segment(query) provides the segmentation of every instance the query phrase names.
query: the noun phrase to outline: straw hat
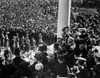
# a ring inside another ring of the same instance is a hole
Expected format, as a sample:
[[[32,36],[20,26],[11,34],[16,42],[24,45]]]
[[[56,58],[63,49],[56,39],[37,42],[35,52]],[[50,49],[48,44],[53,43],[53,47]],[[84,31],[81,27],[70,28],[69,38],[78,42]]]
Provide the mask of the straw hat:
[[[35,66],[35,70],[39,71],[43,69],[43,64],[39,62],[39,64],[38,62]]]
[[[100,46],[96,46],[91,50],[93,51],[95,56],[99,58],[100,58]]]
[[[86,28],[79,28],[78,31],[82,32],[86,32]]]
[[[79,60],[86,61],[86,59],[82,57],[78,57],[75,59]]]

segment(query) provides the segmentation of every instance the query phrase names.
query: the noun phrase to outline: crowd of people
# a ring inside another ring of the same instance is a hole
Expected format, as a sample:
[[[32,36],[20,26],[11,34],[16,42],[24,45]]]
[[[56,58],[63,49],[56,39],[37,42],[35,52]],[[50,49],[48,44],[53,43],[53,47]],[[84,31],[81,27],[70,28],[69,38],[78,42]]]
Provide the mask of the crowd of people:
[[[99,5],[100,1],[98,0],[72,0],[72,7],[87,8],[95,8],[99,7]]]
[[[24,78],[24,76],[30,78],[36,78],[38,70],[42,69],[41,68],[41,65],[39,69],[38,67],[38,63],[40,63],[39,61],[43,59],[41,58],[46,58],[46,55],[48,55],[44,50],[46,51],[47,46],[46,44],[50,45],[51,44],[55,42],[56,38],[56,36],[48,35],[47,34],[40,31],[30,30],[25,31],[24,29],[11,29],[1,28],[0,33],[0,77],[5,78]],[[44,52],[44,57],[40,56],[42,51]],[[37,65],[36,69],[33,67]],[[47,59],[44,60],[46,60],[45,64],[47,61]],[[22,66],[21,68],[19,67]],[[48,42],[49,40],[49,44]],[[43,48],[42,46],[43,44]],[[22,64],[23,62],[23,66]],[[36,70],[37,68],[37,72]],[[40,78],[42,78],[41,76]]]
[[[22,3],[26,0],[20,2],[21,0],[13,2],[14,4],[13,3],[10,7],[9,3],[10,0],[8,0],[8,3],[4,0],[10,8],[9,11],[10,13],[7,13],[7,10],[6,4],[1,3],[2,8],[0,8],[2,12],[0,13],[6,12],[6,14],[1,15],[1,18],[3,17],[3,21],[2,19],[0,19],[0,24],[4,24],[1,26],[0,33],[0,77],[3,78],[100,78],[100,29],[99,24],[100,26],[100,13],[90,14],[92,13],[81,13],[81,12],[76,16],[71,19],[71,24],[70,28],[66,27],[63,28],[62,32],[63,32],[62,36],[57,38],[57,34],[53,34],[57,31],[56,23],[54,23],[52,18],[56,19],[57,21],[57,12],[54,11],[55,10],[57,11],[57,3],[53,4],[52,1],[47,0],[47,4],[43,5],[45,3],[40,2],[39,6],[43,7],[40,9],[36,8],[37,10],[35,13],[31,12],[30,6],[31,5],[22,5],[25,4],[30,4],[32,0],[28,1],[30,3]],[[38,12],[37,11],[42,14],[37,15],[37,18],[39,15],[39,19],[35,21],[30,14],[34,14]],[[49,22],[51,24],[43,24],[48,22],[47,20],[52,20],[52,22]],[[29,14],[27,14],[24,10],[26,11],[27,8]],[[14,8],[15,4],[17,6],[18,7]],[[19,17],[19,20],[14,18]],[[20,15],[19,12],[23,12]],[[6,16],[11,16],[9,14],[13,17],[8,17]],[[32,4],[31,9],[33,7],[34,7]],[[18,6],[19,4],[20,8]],[[15,13],[12,12],[16,11],[15,12]],[[13,20],[10,19],[12,18]]]
[[[57,26],[57,22],[58,6],[58,0],[54,1],[54,0],[49,1],[47,0],[36,0],[38,1],[32,0],[4,0],[0,1],[0,25],[3,26],[10,28],[14,27],[18,27],[26,29],[30,29],[41,30],[41,29],[44,30],[48,30],[46,31],[51,32],[52,27],[53,27],[53,30],[52,31],[55,32],[56,32]]]
[[[70,28],[66,27],[63,28],[62,32],[63,32],[62,36],[57,38],[56,36],[52,37],[54,38],[50,40],[52,41],[55,37],[55,43],[54,41],[52,45],[48,45],[48,44],[44,42],[47,40],[47,36],[45,37],[46,39],[42,38],[46,35],[43,35],[43,32],[38,32],[34,30],[27,30],[27,31],[24,29],[11,29],[1,28],[0,39],[0,77],[5,78],[100,78],[100,34],[99,36],[100,31],[99,24],[100,26],[100,21],[99,17],[100,17],[99,13],[92,15],[94,14],[86,13],[79,13],[75,18],[71,19],[71,24]],[[52,35],[50,35],[49,39]]]

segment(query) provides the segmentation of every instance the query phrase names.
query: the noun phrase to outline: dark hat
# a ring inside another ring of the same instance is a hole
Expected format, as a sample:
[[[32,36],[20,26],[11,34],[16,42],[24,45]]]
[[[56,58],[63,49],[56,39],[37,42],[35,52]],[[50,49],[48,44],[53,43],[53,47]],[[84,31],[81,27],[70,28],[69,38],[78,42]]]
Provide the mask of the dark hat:
[[[65,27],[61,30],[64,31],[66,30],[64,29],[68,29],[68,26]]]
[[[16,55],[20,55],[20,49],[19,48],[15,48],[15,50],[14,54]]]

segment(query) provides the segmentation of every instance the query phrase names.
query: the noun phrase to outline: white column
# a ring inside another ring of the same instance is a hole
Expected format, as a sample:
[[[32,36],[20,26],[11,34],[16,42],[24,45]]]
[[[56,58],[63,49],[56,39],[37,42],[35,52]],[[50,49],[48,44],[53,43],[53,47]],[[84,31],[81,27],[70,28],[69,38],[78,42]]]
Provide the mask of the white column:
[[[67,26],[70,27],[70,21],[71,7],[71,0],[59,0],[59,4],[58,15],[58,24],[57,28],[58,26],[57,31],[57,37],[61,37],[62,35],[62,29]]]

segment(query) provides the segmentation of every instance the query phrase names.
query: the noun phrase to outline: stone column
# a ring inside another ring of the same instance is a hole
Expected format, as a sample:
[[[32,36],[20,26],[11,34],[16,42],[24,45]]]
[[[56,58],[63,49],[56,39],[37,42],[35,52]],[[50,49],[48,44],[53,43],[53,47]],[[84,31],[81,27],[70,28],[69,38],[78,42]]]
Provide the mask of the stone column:
[[[71,7],[71,0],[59,0],[59,4],[58,15],[58,20],[57,33],[57,37],[61,37],[63,32],[62,31],[63,28],[67,26],[70,27],[70,21]]]

